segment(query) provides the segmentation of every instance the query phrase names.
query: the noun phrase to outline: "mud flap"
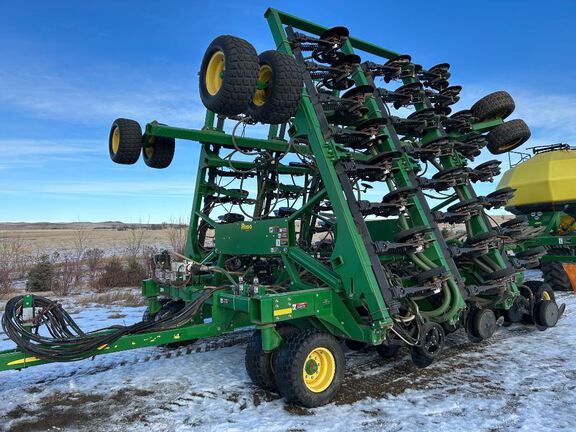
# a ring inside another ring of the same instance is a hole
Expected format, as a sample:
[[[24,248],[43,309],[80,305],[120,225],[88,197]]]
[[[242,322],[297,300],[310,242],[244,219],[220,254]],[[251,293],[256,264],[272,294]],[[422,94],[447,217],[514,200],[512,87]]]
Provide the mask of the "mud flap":
[[[569,279],[573,290],[576,294],[576,263],[562,263],[564,270],[568,276]]]

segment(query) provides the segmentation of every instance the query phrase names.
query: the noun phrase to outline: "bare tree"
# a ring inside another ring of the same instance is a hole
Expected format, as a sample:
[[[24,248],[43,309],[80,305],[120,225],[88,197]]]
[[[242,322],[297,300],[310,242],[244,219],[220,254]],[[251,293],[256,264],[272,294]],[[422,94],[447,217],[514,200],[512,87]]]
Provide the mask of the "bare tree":
[[[75,284],[78,280],[79,270],[78,272],[79,262],[75,252],[71,253],[62,254],[55,252],[52,257],[52,260],[54,264],[54,277],[51,289],[56,295],[62,296],[69,295],[73,291]]]
[[[132,225],[130,228],[129,234],[125,250],[129,261],[136,262],[138,258],[142,253],[146,239],[146,235],[148,230],[148,224],[143,224],[140,220],[140,223]]]
[[[66,256],[66,264],[74,268],[74,282],[77,283],[81,281],[82,271],[82,263],[88,248],[89,238],[89,230],[81,225],[74,231],[73,239],[73,243],[74,247],[72,256]]]
[[[18,237],[11,237],[4,233],[0,233],[0,295],[6,294],[8,292],[12,290],[12,283],[15,273],[21,272],[25,274],[27,269],[27,265],[29,262],[27,253],[28,245],[24,240]]]
[[[102,267],[103,259],[105,254],[103,250],[99,248],[90,248],[92,249],[87,249],[84,255],[84,258],[89,271],[93,274],[97,272]]]
[[[165,226],[167,227],[168,237],[172,250],[183,255],[186,244],[188,228],[183,222],[181,217],[177,221],[174,217],[170,217],[170,222]]]

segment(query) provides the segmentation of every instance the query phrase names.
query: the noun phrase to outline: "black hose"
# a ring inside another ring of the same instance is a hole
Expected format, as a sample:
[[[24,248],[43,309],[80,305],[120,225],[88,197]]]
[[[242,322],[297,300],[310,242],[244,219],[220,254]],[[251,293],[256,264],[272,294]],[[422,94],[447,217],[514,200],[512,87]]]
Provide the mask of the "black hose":
[[[2,320],[2,328],[11,340],[23,351],[44,360],[65,362],[85,359],[97,354],[99,350],[126,335],[165,330],[182,326],[189,323],[203,305],[219,287],[211,287],[203,290],[200,296],[177,313],[155,321],[142,321],[129,326],[111,326],[87,333],[83,332],[77,324],[65,310],[57,303],[44,297],[33,295],[33,303],[36,313],[31,326],[26,326],[21,320],[24,296],[18,296],[11,299],[7,302]],[[40,335],[39,331],[42,325],[46,326],[50,337]]]

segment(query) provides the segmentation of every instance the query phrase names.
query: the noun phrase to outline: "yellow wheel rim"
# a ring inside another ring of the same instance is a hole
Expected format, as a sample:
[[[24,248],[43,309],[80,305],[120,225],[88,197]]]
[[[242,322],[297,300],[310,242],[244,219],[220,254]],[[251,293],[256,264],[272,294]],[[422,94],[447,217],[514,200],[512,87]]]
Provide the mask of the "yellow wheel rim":
[[[205,79],[206,87],[209,94],[213,96],[218,93],[222,85],[222,81],[223,75],[225,68],[225,59],[223,51],[217,51],[211,57],[207,67]]]
[[[120,145],[120,132],[118,127],[116,126],[114,129],[112,137],[112,152],[117,155]]]
[[[273,75],[271,67],[267,65],[261,65],[259,71],[258,86],[256,91],[253,97],[253,104],[257,106],[262,106],[266,102],[269,91],[271,87],[272,79]]]
[[[327,389],[333,381],[335,375],[336,367],[333,354],[327,348],[319,347],[309,353],[305,361],[303,368],[303,377],[306,387],[311,391],[315,393],[319,393]]]
[[[144,150],[147,158],[151,158],[152,157],[154,152],[154,148],[151,146],[147,147],[146,146]]]
[[[547,291],[543,291],[542,294],[542,300],[546,300],[549,301],[551,300],[551,296],[550,295]]]

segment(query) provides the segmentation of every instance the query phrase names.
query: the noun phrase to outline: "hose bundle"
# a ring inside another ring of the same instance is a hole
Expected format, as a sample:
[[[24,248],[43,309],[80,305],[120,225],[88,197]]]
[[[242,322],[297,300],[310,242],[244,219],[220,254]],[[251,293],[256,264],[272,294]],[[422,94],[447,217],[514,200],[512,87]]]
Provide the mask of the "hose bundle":
[[[148,332],[166,330],[179,327],[189,323],[200,308],[212,295],[220,287],[211,287],[203,290],[199,296],[180,311],[172,315],[153,321],[143,321],[127,326],[110,326],[90,332],[83,332],[74,320],[63,308],[60,304],[44,297],[33,295],[33,303],[35,310],[35,315],[32,323],[23,323],[22,318],[24,296],[18,296],[8,300],[2,320],[2,328],[11,340],[23,351],[44,360],[64,362],[79,360],[91,357],[104,347],[111,344],[123,336]],[[39,333],[42,326],[46,327],[50,336],[44,336]]]

